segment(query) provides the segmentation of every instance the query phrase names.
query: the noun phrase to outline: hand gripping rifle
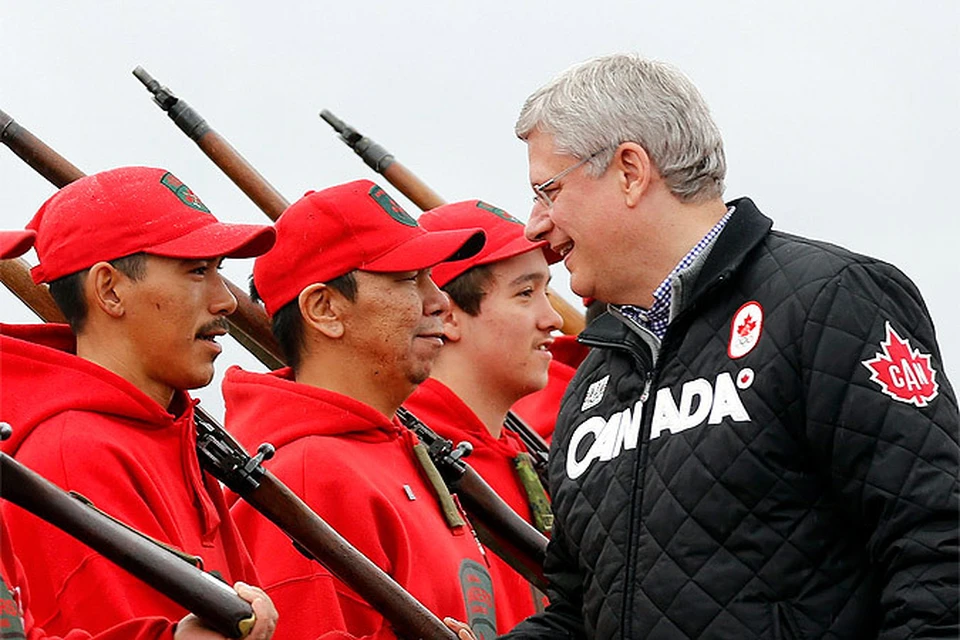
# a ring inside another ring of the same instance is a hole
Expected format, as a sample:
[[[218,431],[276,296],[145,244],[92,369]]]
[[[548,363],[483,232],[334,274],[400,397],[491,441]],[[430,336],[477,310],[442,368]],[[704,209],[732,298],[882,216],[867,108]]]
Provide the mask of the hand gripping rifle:
[[[384,614],[403,638],[432,640],[455,640],[456,636],[437,618],[404,590],[391,578],[340,536],[282,483],[262,468],[261,462],[272,455],[272,446],[262,444],[258,455],[252,459],[233,438],[197,406],[195,416],[198,435],[198,457],[205,470],[236,492],[293,538],[300,550],[321,563]],[[47,288],[33,283],[26,262],[21,260],[0,260],[0,280],[44,321],[64,321]],[[48,179],[68,182],[83,176],[82,172],[44,145],[60,169],[51,168],[52,164],[41,163]],[[4,460],[4,479],[7,468]]]
[[[228,143],[206,123],[201,116],[181,99],[177,98],[169,88],[163,86],[141,67],[137,67],[133,73],[154,96],[154,102],[167,113],[177,126],[195,142],[261,209],[271,220],[276,220],[288,205],[287,201]],[[473,517],[474,525],[478,530],[483,527],[480,523],[491,517],[493,511],[488,509],[473,511],[473,507],[481,507],[496,499],[502,506],[502,510],[511,511],[510,507],[483,482],[490,494],[473,500],[467,493],[484,491],[480,483],[469,481],[457,484],[456,490],[460,496],[468,513]],[[505,537],[522,541],[529,533],[527,529],[541,535],[517,515],[516,519],[500,519],[485,526],[487,530],[499,537]],[[510,564],[520,563],[527,566],[538,567],[542,565],[542,554],[534,548],[538,546],[520,542],[489,546],[500,555],[500,550],[517,549],[525,556],[522,560],[503,558]],[[470,468],[470,478],[482,479]],[[271,194],[271,197],[255,197],[250,194]],[[434,464],[439,467],[443,462],[435,459]],[[522,574],[531,576],[528,570]],[[547,540],[541,536],[543,545]]]
[[[160,544],[98,510],[81,496],[66,492],[7,455],[0,452],[0,496],[66,532],[196,615],[208,626],[227,637],[245,638],[255,624],[255,617],[250,604],[239,597],[232,588]],[[0,423],[0,440],[10,436],[12,429],[5,423]]]
[[[547,581],[543,573],[543,563],[546,551],[547,539],[506,504],[502,499],[479,474],[463,461],[464,451],[463,444],[454,447],[451,441],[440,436],[402,406],[397,412],[398,420],[416,434],[418,438],[428,449],[431,459],[449,488],[459,496],[466,511],[473,516],[472,521],[480,540],[532,584],[546,593]],[[512,535],[506,537],[495,532],[510,531]]]
[[[19,124],[10,116],[0,110],[0,141],[55,186],[60,188],[84,176],[83,172]],[[228,319],[231,335],[269,368],[276,369],[283,365],[277,355],[280,351],[270,328],[270,323],[262,309],[241,289],[227,280],[228,287],[238,302],[238,309]],[[24,277],[23,271],[28,269],[26,261],[5,261],[13,264],[3,266],[5,284],[11,279]],[[42,317],[56,318],[56,321],[62,321],[62,315],[49,298],[36,301],[44,305]],[[28,271],[25,284],[32,283]]]

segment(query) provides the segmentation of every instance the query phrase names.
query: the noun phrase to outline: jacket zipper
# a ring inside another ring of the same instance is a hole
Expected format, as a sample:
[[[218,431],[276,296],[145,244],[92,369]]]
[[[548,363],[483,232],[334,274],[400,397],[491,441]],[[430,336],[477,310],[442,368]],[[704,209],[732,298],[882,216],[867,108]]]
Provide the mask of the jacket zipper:
[[[652,421],[653,411],[648,410],[647,403],[658,377],[657,365],[664,346],[659,338],[647,329],[635,323],[611,306],[610,312],[641,338],[649,351],[650,361],[646,373],[643,391],[641,395],[644,415],[641,424],[641,437],[638,447],[633,474],[633,483],[629,508],[627,545],[625,556],[624,596],[621,615],[621,638],[632,638],[632,629],[628,629],[632,618],[627,614],[632,608],[629,603],[634,601],[635,557],[640,528],[636,512],[642,509],[644,479],[641,474],[648,451],[650,425]],[[641,365],[644,355],[628,344],[586,338],[580,341],[589,346],[594,346],[617,349],[626,352]]]

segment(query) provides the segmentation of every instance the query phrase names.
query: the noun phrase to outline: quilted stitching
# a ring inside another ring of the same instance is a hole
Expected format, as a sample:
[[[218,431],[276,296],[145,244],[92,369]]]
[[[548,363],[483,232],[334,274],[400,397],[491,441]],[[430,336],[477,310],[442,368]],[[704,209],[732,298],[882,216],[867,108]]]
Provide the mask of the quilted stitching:
[[[662,357],[659,387],[671,386],[676,402],[682,382],[752,367],[756,382],[740,393],[752,420],[700,426],[648,441],[653,398],[647,402],[640,447],[593,466],[576,482],[565,475],[566,456],[572,428],[592,415],[608,416],[633,404],[644,380],[636,362],[624,351],[603,349],[591,355],[568,390],[549,468],[556,512],[565,525],[564,552],[575,562],[582,581],[582,613],[588,638],[618,638],[631,633],[638,638],[772,638],[775,615],[787,616],[789,624],[806,637],[875,637],[880,601],[889,611],[893,600],[935,601],[943,614],[942,629],[956,629],[957,579],[921,564],[901,570],[882,594],[880,572],[868,566],[890,567],[902,553],[914,558],[956,552],[958,418],[956,400],[939,364],[940,397],[925,411],[888,400],[877,392],[860,362],[876,353],[884,322],[902,309],[901,327],[924,352],[938,356],[922,301],[912,283],[892,267],[833,246],[772,232],[750,257],[750,265],[711,295],[689,327],[672,327],[667,338],[684,331],[683,340]],[[764,311],[763,335],[757,348],[741,360],[731,361],[726,354],[732,313],[747,300],[760,301]],[[588,386],[609,370],[632,370],[631,379],[620,381],[599,406],[582,413],[579,406]],[[946,512],[954,527],[928,538],[911,534],[910,525]],[[889,637],[907,637],[913,626],[894,611],[887,621]],[[638,457],[647,457],[635,487]],[[932,501],[923,484],[944,494]],[[635,490],[639,498],[638,514],[630,513]]]

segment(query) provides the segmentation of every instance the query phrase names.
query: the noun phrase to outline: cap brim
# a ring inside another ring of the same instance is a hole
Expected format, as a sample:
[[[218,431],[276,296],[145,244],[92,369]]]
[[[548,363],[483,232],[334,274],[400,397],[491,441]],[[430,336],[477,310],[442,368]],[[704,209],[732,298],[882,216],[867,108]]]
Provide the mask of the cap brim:
[[[32,247],[35,237],[35,231],[31,230],[25,230],[21,231],[0,231],[0,259],[10,259],[18,257],[22,255]]]
[[[443,262],[466,259],[475,256],[482,248],[485,241],[485,233],[480,229],[473,228],[445,231],[427,232],[401,244],[375,259],[358,267],[362,270],[374,272],[392,272],[411,271],[425,269]]]
[[[512,240],[493,252],[480,258],[476,261],[476,265],[490,264],[532,251],[539,248],[543,250],[548,264],[553,264],[560,261],[561,257],[551,249],[547,241],[532,242],[521,236]]]
[[[264,254],[275,244],[276,232],[272,226],[241,224],[228,224],[219,222],[205,226],[168,242],[144,249],[145,253],[166,257],[191,259],[216,257],[245,258],[255,257]]]

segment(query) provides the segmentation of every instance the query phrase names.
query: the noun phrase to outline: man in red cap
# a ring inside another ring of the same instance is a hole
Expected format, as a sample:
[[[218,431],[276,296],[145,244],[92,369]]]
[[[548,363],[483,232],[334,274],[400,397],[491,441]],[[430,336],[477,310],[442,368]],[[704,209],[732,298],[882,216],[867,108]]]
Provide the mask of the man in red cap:
[[[553,524],[548,500],[519,436],[503,426],[507,413],[517,400],[546,386],[554,331],[562,327],[562,319],[547,299],[548,261],[558,257],[543,250],[545,243],[526,240],[522,223],[504,211],[481,201],[474,200],[441,206],[422,215],[419,222],[431,232],[481,227],[487,236],[483,249],[471,258],[437,265],[432,271],[432,280],[453,299],[450,309],[442,318],[445,344],[428,380],[405,402],[405,406],[439,434],[457,443],[468,440],[474,447],[468,462],[516,512],[547,534]],[[507,630],[537,610],[543,596],[498,557],[491,558],[494,590],[498,595],[498,627]]]
[[[30,598],[28,586],[21,566],[14,554],[4,523],[0,519],[0,638],[24,638],[28,640],[55,640],[41,629],[34,626],[34,618],[29,607]],[[225,637],[205,628],[196,616],[189,614],[177,623],[159,617],[139,618],[120,623],[104,632],[93,637],[88,632],[75,629],[65,635],[70,640],[108,640],[112,638],[128,640],[158,640],[171,637],[175,640],[217,640]],[[249,640],[268,640],[272,635],[276,625],[277,615],[270,600],[261,590],[239,582],[236,586],[238,594],[251,603],[257,618],[257,623],[248,636]],[[32,247],[36,233],[31,230],[18,231],[0,231],[0,260],[16,258]]]
[[[429,609],[441,616],[464,615],[479,637],[493,638],[496,618],[487,558],[457,508],[443,512],[439,500],[449,498],[443,487],[430,484],[416,452],[417,438],[394,418],[399,405],[427,378],[443,344],[443,316],[450,302],[429,277],[430,268],[444,261],[474,256],[482,244],[483,233],[475,229],[428,233],[377,185],[364,179],[308,194],[286,210],[277,223],[277,246],[254,263],[254,283],[291,367],[263,375],[230,368],[223,383],[227,426],[249,448],[269,440],[277,449],[269,468],[347,539]],[[231,509],[261,570],[262,583],[286,619],[281,638],[396,637],[382,615],[316,563],[304,558],[271,523],[240,501]]]
[[[4,378],[0,393],[0,418],[14,426],[14,436],[2,449],[68,491],[76,491],[132,527],[187,554],[200,557],[206,569],[218,572],[229,581],[259,582],[227,509],[217,481],[200,470],[195,447],[194,402],[184,390],[209,384],[220,348],[214,340],[226,332],[224,322],[237,303],[217,271],[223,257],[253,257],[272,247],[275,236],[272,227],[220,224],[188,187],[164,170],[131,166],[82,178],[59,191],[42,206],[28,227],[35,231],[39,266],[32,269],[35,282],[50,284],[50,292],[71,325],[3,326],[0,353]],[[59,530],[6,503],[2,511],[13,544],[30,577],[36,623],[51,633],[65,633],[80,620],[88,631],[98,632],[130,618],[150,616],[178,619],[185,611]]]

